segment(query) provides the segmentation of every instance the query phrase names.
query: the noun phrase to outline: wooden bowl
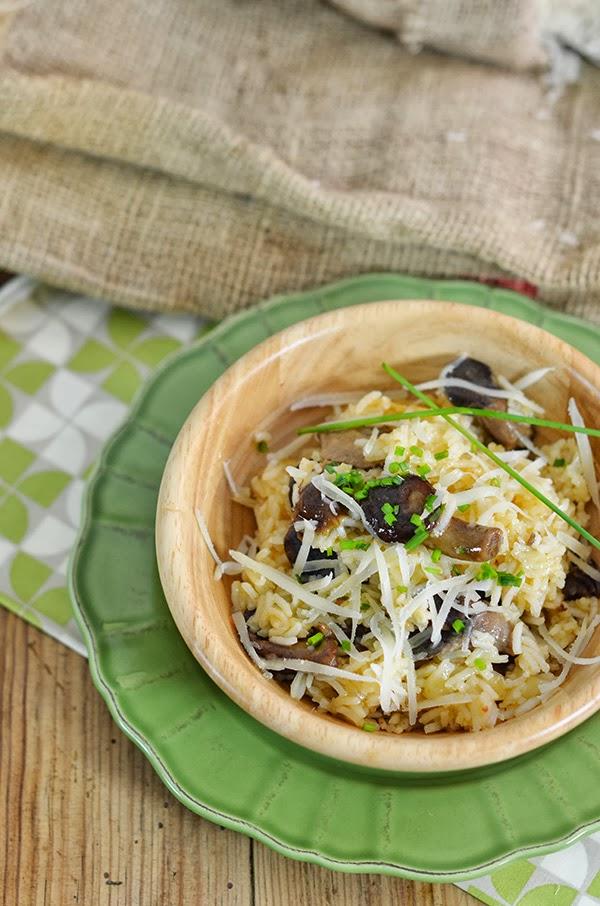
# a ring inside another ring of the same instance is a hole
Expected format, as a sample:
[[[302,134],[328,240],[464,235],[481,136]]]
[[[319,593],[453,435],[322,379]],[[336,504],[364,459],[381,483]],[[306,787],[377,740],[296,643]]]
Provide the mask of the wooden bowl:
[[[571,346],[540,329],[492,311],[447,302],[389,301],[343,309],[306,320],[266,340],[234,364],[210,389],[191,412],[172,449],[164,474],[157,507],[156,540],[159,570],[167,602],[181,634],[200,664],[231,699],[262,723],[291,740],[325,755],[366,767],[403,772],[440,772],[477,767],[515,757],[553,740],[593,714],[600,707],[600,665],[574,667],[564,685],[547,703],[493,728],[471,733],[368,734],[293,698],[273,680],[265,679],[243,651],[231,619],[230,582],[213,579],[214,564],[199,532],[193,510],[200,507],[217,550],[223,555],[246,533],[255,531],[253,513],[232,501],[222,465],[226,459],[239,485],[263,469],[266,460],[255,450],[254,433],[265,426],[272,432],[274,449],[293,438],[297,427],[322,419],[323,409],[289,413],[290,403],[313,393],[391,387],[380,363],[386,359],[414,382],[437,376],[443,365],[464,351],[483,360],[510,379],[549,364],[557,368],[528,392],[547,409],[548,417],[565,422],[568,398],[574,395],[587,425],[595,424],[600,388],[600,368]],[[600,634],[596,633],[584,654],[599,654]],[[594,457],[600,458],[600,443],[594,442]]]

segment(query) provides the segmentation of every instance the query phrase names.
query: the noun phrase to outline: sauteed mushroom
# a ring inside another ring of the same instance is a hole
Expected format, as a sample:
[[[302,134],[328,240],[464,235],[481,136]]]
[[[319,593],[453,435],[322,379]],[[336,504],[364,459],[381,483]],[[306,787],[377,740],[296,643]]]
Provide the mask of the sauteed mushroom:
[[[321,578],[332,573],[337,562],[337,557],[335,554],[322,551],[317,548],[310,548],[307,558],[307,562],[331,560],[331,567],[325,566],[317,569],[305,570],[299,577],[301,582],[305,582]],[[289,528],[284,539],[284,549],[289,562],[293,567],[299,552],[302,541],[293,524]]]
[[[356,441],[363,438],[368,438],[371,432],[367,430],[350,430],[320,435],[321,449],[323,458],[330,461],[346,463],[356,468],[367,469],[384,461],[384,457],[373,460],[367,460],[364,455],[362,446],[357,446]]]
[[[425,542],[430,547],[437,547],[445,554],[452,557],[477,562],[486,562],[494,559],[498,554],[502,545],[503,535],[502,530],[496,527],[490,527],[477,524],[470,524],[453,516],[444,532],[438,536],[435,535],[435,528]]]
[[[437,655],[448,652],[462,646],[466,637],[469,641],[474,630],[487,633],[493,636],[499,653],[513,655],[511,640],[512,630],[510,624],[502,614],[489,611],[484,612],[467,617],[461,612],[451,609],[442,629],[441,638],[435,645],[431,645],[431,625],[421,632],[413,634],[409,639],[415,662],[430,660]],[[458,620],[463,628],[455,629]],[[437,601],[441,603],[440,598],[436,596]]]
[[[420,516],[424,509],[427,498],[435,492],[429,481],[414,475],[408,475],[401,483],[389,486],[377,486],[369,489],[365,498],[362,502],[362,508],[368,523],[379,538],[387,543],[406,542],[415,534],[415,525],[410,518],[414,516]]]
[[[379,539],[389,543],[406,542],[414,536],[417,528],[411,519],[423,513],[427,499],[435,494],[432,484],[416,475],[408,475],[399,485],[373,487],[369,489],[362,506],[366,519]],[[423,542],[430,547],[439,548],[443,553],[455,558],[482,562],[494,559],[500,551],[503,535],[499,528],[468,524],[454,516],[440,536],[435,534],[436,512],[425,520],[425,526],[432,529],[432,533]]]
[[[461,357],[446,368],[443,374],[444,379],[456,378],[467,381],[483,388],[496,389],[500,388],[489,366],[483,362],[469,357]],[[443,389],[452,405],[507,411],[507,399],[486,395],[484,391],[480,392],[467,388],[453,386],[449,384]],[[522,438],[530,433],[526,426],[517,427],[514,423],[493,419],[480,418],[476,420],[499,443],[510,450],[524,445]]]
[[[563,592],[565,600],[570,601],[585,597],[600,597],[600,582],[587,574],[576,565],[572,564],[567,575]]]
[[[332,636],[323,639],[319,644],[314,646],[309,645],[303,640],[289,646],[278,644],[250,632],[249,637],[254,648],[265,660],[280,659],[289,659],[306,660],[330,666],[336,666],[338,645],[337,640]]]
[[[315,486],[310,483],[302,489],[296,506],[293,512],[293,520],[284,539],[284,549],[289,562],[294,565],[301,546],[302,540],[293,524],[300,519],[312,520],[316,523],[317,531],[325,531],[333,526],[340,517],[339,513],[340,507],[334,503],[332,508],[328,502],[324,501],[320,492]],[[329,554],[316,548],[310,548],[307,561],[332,560],[332,568],[325,568],[303,572],[300,578],[302,582],[323,577],[332,572],[333,564],[337,559],[334,554]]]

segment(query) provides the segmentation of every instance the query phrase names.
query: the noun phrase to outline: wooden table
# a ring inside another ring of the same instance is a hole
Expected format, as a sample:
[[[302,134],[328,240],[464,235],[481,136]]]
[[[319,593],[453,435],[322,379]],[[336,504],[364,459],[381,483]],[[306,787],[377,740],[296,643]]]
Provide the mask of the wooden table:
[[[119,906],[302,906],[376,906],[394,904],[401,906],[474,906],[477,901],[451,885],[436,886],[371,875],[347,875],[288,860],[242,835],[219,828],[188,811],[167,792],[142,754],[119,732],[91,682],[85,660],[0,607],[0,894],[2,906],[68,906],[72,904]]]

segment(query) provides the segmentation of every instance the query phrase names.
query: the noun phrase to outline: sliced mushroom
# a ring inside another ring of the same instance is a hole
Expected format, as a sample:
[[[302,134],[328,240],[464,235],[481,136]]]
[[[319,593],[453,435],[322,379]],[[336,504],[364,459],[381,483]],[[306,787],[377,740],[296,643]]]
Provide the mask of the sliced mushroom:
[[[444,379],[455,378],[467,381],[483,388],[500,389],[491,369],[487,364],[469,357],[461,357],[447,367],[444,373]],[[492,409],[498,411],[507,411],[507,399],[485,395],[485,389],[480,393],[471,389],[449,385],[444,388],[447,397],[453,405]],[[476,421],[486,429],[492,438],[509,450],[523,446],[523,437],[531,433],[527,426],[517,427],[514,423],[493,419],[480,418]]]
[[[371,432],[367,430],[356,430],[352,429],[333,433],[327,433],[320,435],[321,449],[324,460],[349,464],[356,468],[367,469],[384,461],[384,457],[367,460],[364,455],[362,446],[356,444],[357,440],[369,437]]]
[[[594,536],[596,538],[600,540],[600,512],[593,502],[594,501],[590,501],[586,508],[589,515],[589,522],[588,529]],[[600,569],[600,548],[592,547],[591,557],[596,568]]]
[[[434,531],[424,542],[429,547],[438,548],[445,554],[453,558],[481,562],[493,560],[498,554],[501,548],[504,534],[500,528],[468,523],[453,516],[442,534],[436,536]]]
[[[502,614],[489,611],[485,611],[468,618],[461,612],[451,608],[442,630],[441,639],[435,645],[431,645],[431,626],[419,633],[415,633],[408,639],[413,651],[413,657],[416,662],[428,660],[440,654],[446,654],[462,646],[466,636],[469,641],[473,630],[488,633],[493,636],[499,653],[513,655],[511,642],[512,630],[511,625]],[[458,632],[454,629],[453,625],[459,619],[463,626]],[[438,607],[441,602],[440,596],[435,596]]]
[[[570,601],[585,597],[600,597],[600,582],[590,576],[574,564],[571,564],[569,571],[567,575],[563,592],[565,601]]]
[[[492,635],[499,653],[504,654],[514,655],[511,642],[512,636],[512,627],[509,622],[502,614],[490,611],[485,611],[473,616],[470,621],[472,629]]]
[[[300,492],[299,498],[293,513],[295,521],[302,519],[315,521],[317,532],[323,532],[332,528],[340,520],[340,511],[344,508],[339,504],[324,500],[320,491],[310,482]]]
[[[323,500],[320,491],[310,482],[301,490],[297,504],[293,511],[293,520],[284,538],[284,549],[291,566],[295,563],[302,541],[294,526],[294,522],[300,519],[313,520],[316,524],[316,530],[321,532],[332,528],[340,518],[340,512],[343,508],[338,504],[333,504],[334,512],[329,503]],[[329,554],[316,548],[310,548],[307,561],[327,560],[331,559],[333,564],[337,558],[335,554]],[[305,572],[299,577],[302,582],[324,577],[333,570],[325,568]]]
[[[292,645],[288,646],[275,643],[250,631],[249,636],[252,644],[256,651],[266,660],[279,659],[289,659],[306,660],[330,666],[337,666],[338,641],[333,637],[325,638],[317,646],[310,646],[303,642],[298,642]]]
[[[422,515],[427,498],[435,492],[432,485],[426,480],[414,475],[409,475],[398,485],[371,487],[361,505],[368,523],[379,538],[388,543],[407,542],[415,533],[415,527],[410,517]],[[386,517],[386,510],[388,506],[394,511]]]
[[[307,558],[310,562],[326,560],[332,560],[331,567],[322,566],[322,568],[304,571],[299,577],[301,582],[305,582],[321,578],[333,572],[334,565],[337,561],[337,555],[333,553],[329,554],[316,548],[310,548]],[[284,539],[284,549],[289,562],[293,566],[297,558],[302,542],[293,524],[289,528]]]
[[[430,660],[438,654],[447,653],[462,646],[465,638],[465,632],[469,637],[471,629],[470,623],[461,612],[451,609],[442,628],[440,640],[436,644],[431,643],[432,628],[430,624],[425,630],[413,632],[409,637],[408,641],[413,653],[413,660],[417,662]],[[464,627],[457,632],[452,625],[458,618]],[[434,600],[439,608],[442,602],[441,596],[435,595]]]
[[[408,475],[401,484],[371,488],[363,503],[363,510],[367,521],[377,536],[387,543],[404,543],[415,535],[416,527],[411,518],[422,515],[427,498],[434,494],[434,488],[427,480],[414,475]],[[502,546],[503,534],[500,528],[469,524],[453,516],[443,533],[435,535],[435,513],[424,522],[428,528],[433,528],[432,534],[424,541],[429,547],[438,548],[445,554],[454,558],[479,562],[494,560]]]

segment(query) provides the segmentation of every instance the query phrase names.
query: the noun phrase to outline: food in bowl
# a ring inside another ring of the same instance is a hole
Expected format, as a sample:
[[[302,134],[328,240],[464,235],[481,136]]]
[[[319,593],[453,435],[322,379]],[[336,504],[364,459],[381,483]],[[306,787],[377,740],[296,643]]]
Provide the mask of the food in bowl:
[[[402,733],[482,730],[526,712],[550,697],[563,684],[572,664],[597,663],[600,659],[579,657],[599,623],[600,543],[590,531],[599,497],[587,433],[600,434],[583,426],[575,401],[570,404],[571,422],[555,440],[537,447],[531,425],[545,424],[544,413],[525,391],[546,377],[548,368],[537,371],[512,384],[475,358],[465,355],[447,365],[438,379],[414,387],[392,371],[404,386],[399,393],[332,394],[296,401],[294,408],[319,405],[332,407],[334,417],[277,454],[267,454],[267,464],[245,490],[231,486],[237,500],[253,509],[257,525],[223,564],[214,551],[219,575],[232,574],[233,619],[244,649],[264,675],[285,685],[291,696],[370,732]],[[212,547],[201,513],[197,513],[204,539]]]

